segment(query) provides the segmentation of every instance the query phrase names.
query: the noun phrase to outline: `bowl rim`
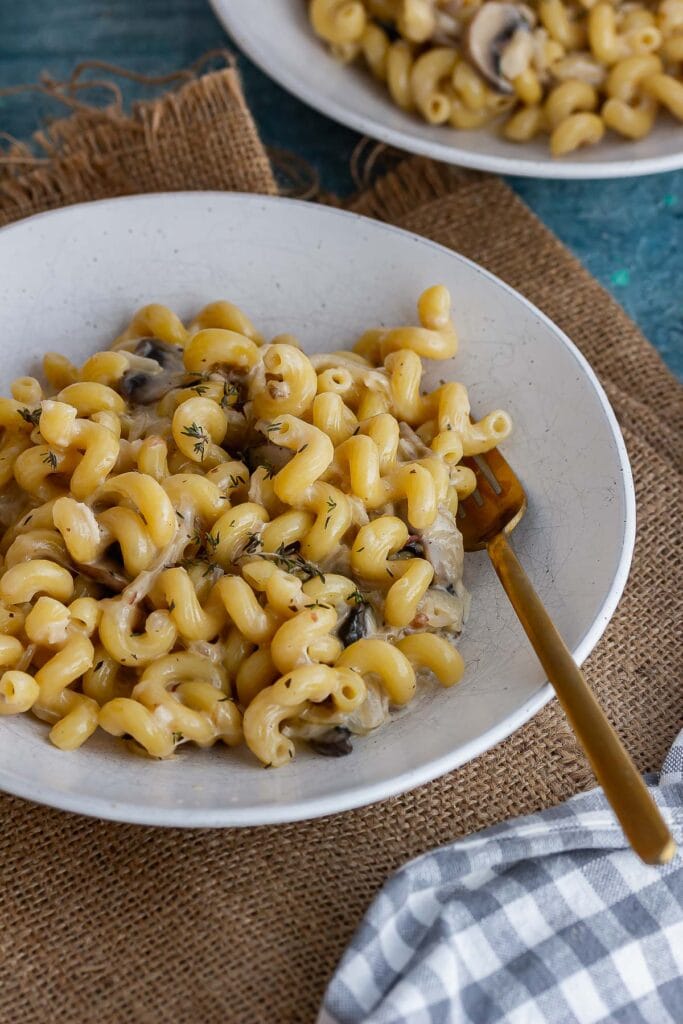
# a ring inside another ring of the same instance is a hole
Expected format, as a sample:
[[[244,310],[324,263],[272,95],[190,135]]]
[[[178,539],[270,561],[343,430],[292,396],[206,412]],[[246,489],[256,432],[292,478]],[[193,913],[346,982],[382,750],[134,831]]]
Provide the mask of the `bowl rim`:
[[[282,824],[324,817],[377,803],[424,785],[465,764],[513,734],[543,708],[555,694],[547,681],[531,698],[497,724],[439,758],[383,781],[347,787],[334,796],[314,797],[237,809],[156,808],[99,797],[85,796],[39,785],[13,772],[0,770],[0,791],[64,811],[125,823],[179,828],[242,827]],[[260,194],[196,190],[192,191],[156,192],[106,198],[45,211],[0,227],[0,243],[14,232],[25,230],[36,223],[78,216],[89,209],[160,202],[166,204],[181,200],[236,204],[249,203],[284,204],[331,218],[349,218],[391,235],[398,235],[437,251],[448,260],[458,260],[513,297],[549,329],[568,350],[597,397],[614,444],[619,466],[625,513],[620,556],[611,583],[592,622],[571,652],[580,666],[597,645],[617,607],[627,581],[634,551],[636,527],[636,501],[632,472],[623,436],[606,394],[590,363],[564,331],[522,294],[485,268],[454,250],[408,230],[349,211],[278,196]]]
[[[334,121],[361,134],[407,152],[465,168],[506,175],[554,180],[596,180],[630,178],[677,170],[683,167],[683,142],[678,153],[626,159],[622,161],[598,160],[587,162],[570,158],[559,160],[496,155],[474,152],[449,143],[427,140],[407,130],[393,128],[324,94],[309,90],[296,75],[280,64],[273,65],[255,44],[251,35],[244,30],[236,7],[230,7],[228,0],[210,0],[214,13],[240,48],[262,72],[303,103]]]

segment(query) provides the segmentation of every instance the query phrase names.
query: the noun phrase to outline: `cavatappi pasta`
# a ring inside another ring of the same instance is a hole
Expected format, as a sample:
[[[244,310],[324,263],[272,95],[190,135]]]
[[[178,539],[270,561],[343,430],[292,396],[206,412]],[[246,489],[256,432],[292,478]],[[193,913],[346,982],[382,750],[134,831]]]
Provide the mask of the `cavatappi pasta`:
[[[608,129],[627,140],[638,140],[649,134],[660,111],[683,121],[683,0],[530,0],[529,4],[489,0],[309,0],[311,26],[338,59],[348,63],[359,58],[388,91],[395,104],[433,124],[446,124],[459,129],[472,129],[495,123],[509,141],[523,142],[547,134],[552,155],[559,158],[585,145],[598,143]]]
[[[435,285],[418,298],[419,325],[368,330],[350,351],[307,356],[289,334],[266,343],[247,316],[228,301],[207,305],[187,327],[167,307],[143,307],[108,350],[94,353],[80,368],[54,352],[44,356],[44,385],[30,376],[14,381],[11,398],[0,398],[0,716],[31,711],[50,726],[49,739],[64,751],[80,747],[98,728],[126,740],[135,751],[165,759],[182,743],[246,745],[267,767],[287,764],[299,739],[325,755],[348,753],[350,734],[367,734],[413,698],[419,681],[433,676],[445,688],[459,682],[464,666],[455,645],[469,603],[462,581],[463,548],[455,517],[459,499],[474,488],[474,476],[460,459],[495,447],[511,431],[510,417],[500,410],[472,422],[466,388],[454,381],[422,393],[423,360],[449,360],[458,350],[448,291]]]

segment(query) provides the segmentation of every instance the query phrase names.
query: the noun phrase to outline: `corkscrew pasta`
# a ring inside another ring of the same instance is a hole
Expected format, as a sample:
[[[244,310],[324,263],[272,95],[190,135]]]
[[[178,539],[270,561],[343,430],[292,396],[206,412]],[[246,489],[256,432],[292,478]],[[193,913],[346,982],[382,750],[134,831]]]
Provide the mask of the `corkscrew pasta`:
[[[496,0],[309,0],[311,27],[339,61],[362,61],[376,80],[385,85],[394,103],[431,124],[471,129],[487,125],[497,126],[505,139],[520,143],[546,134],[552,156],[558,157],[601,141],[607,129],[626,140],[638,140],[649,134],[659,114],[683,122],[683,0],[531,0],[527,3]]]
[[[12,384],[12,398],[0,398],[0,717],[30,712],[49,725],[49,740],[63,751],[76,750],[100,728],[151,758],[169,758],[180,744],[247,746],[266,767],[287,764],[300,741],[329,757],[350,752],[349,737],[373,731],[431,679],[448,688],[458,682],[465,668],[455,645],[467,614],[468,596],[462,581],[463,547],[456,520],[459,499],[473,491],[475,477],[460,459],[495,447],[511,430],[510,417],[499,410],[473,421],[465,385],[450,380],[429,393],[422,388],[423,360],[451,360],[458,348],[449,292],[437,285],[418,297],[418,324],[367,330],[351,350],[308,356],[288,334],[267,343],[244,313],[229,302],[211,303],[186,327],[170,309],[154,304],[141,309],[108,350],[95,353],[80,368],[54,352],[44,356],[44,382],[25,376]],[[334,6],[317,5],[318,24],[330,30]],[[628,101],[631,87],[619,75],[615,89]]]

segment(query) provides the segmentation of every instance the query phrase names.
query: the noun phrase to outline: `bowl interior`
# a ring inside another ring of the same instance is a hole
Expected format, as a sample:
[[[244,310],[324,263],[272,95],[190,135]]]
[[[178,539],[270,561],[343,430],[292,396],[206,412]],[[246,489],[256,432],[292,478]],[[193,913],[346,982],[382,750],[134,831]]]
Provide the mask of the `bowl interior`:
[[[215,11],[240,46],[261,69],[294,95],[329,117],[359,132],[405,150],[457,165],[513,175],[573,179],[625,177],[676,169],[683,166],[683,126],[668,115],[661,115],[650,135],[640,141],[627,143],[609,131],[602,142],[559,160],[550,157],[546,140],[540,139],[519,145],[501,138],[495,130],[461,131],[442,126],[432,126],[396,107],[390,100],[383,85],[375,82],[365,68],[342,65],[331,57],[309,27],[304,0],[211,0]]]
[[[416,298],[425,286],[441,281],[451,290],[462,349],[455,360],[430,367],[428,383],[451,377],[467,383],[475,413],[506,407],[516,427],[504,450],[527,488],[530,510],[515,534],[516,549],[571,649],[581,661],[600,637],[623,587],[633,545],[633,491],[623,443],[606,399],[585,361],[557,328],[516,293],[472,263],[435,244],[383,224],[318,206],[264,197],[206,193],[129,197],[73,207],[36,217],[0,232],[0,284],[2,379],[4,394],[12,378],[38,368],[43,351],[52,348],[80,361],[109,342],[138,306],[150,301],[166,302],[186,318],[211,299],[229,298],[245,308],[268,337],[287,330],[297,334],[308,351],[343,349],[369,324],[414,322]],[[353,754],[340,762],[303,754],[286,769],[263,772],[246,751],[184,751],[168,762],[149,762],[130,756],[110,738],[99,734],[77,753],[60,753],[47,742],[45,726],[26,716],[1,720],[0,789],[80,812],[153,824],[198,825],[254,824],[331,813],[412,787],[464,762],[519,726],[549,698],[549,688],[484,554],[466,556],[466,582],[474,598],[461,649],[468,667],[464,682],[452,692],[431,688],[376,735],[356,741]]]

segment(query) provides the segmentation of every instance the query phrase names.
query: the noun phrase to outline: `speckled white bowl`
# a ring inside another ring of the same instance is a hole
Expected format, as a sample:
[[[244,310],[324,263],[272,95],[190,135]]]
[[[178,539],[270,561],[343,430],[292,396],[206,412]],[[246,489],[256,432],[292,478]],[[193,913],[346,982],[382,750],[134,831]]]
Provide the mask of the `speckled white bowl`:
[[[326,50],[309,26],[304,0],[210,0],[218,16],[243,51],[268,75],[298,98],[329,117],[361,133],[401,149],[455,165],[504,174],[557,179],[588,179],[629,177],[683,168],[683,125],[668,116],[660,116],[652,133],[639,142],[626,142],[610,131],[599,145],[588,147],[559,160],[551,157],[545,137],[522,144],[510,142],[492,130],[460,131],[449,127],[429,125],[420,118],[397,108],[381,85],[363,67],[341,65]]]
[[[186,193],[131,197],[78,206],[44,214],[0,231],[1,382],[5,393],[11,379],[36,368],[45,349],[60,350],[78,361],[111,341],[135,308],[151,300],[170,304],[185,318],[211,299],[229,298],[245,308],[267,335],[294,331],[308,350],[333,350],[348,345],[366,325],[415,320],[415,300],[424,287],[440,281],[451,289],[462,351],[453,362],[433,364],[430,379],[456,378],[468,383],[475,412],[504,406],[513,416],[516,430],[504,449],[528,490],[530,510],[515,534],[515,547],[579,663],[595,646],[616,606],[626,580],[634,541],[634,496],[628,460],[614,415],[591,369],[572,343],[541,313],[495,277],[451,251],[396,228],[328,208],[279,199],[221,193]],[[472,593],[472,612],[460,646],[468,669],[463,683],[451,692],[429,687],[407,710],[374,735],[355,741],[352,756],[333,761],[304,752],[286,768],[264,772],[246,750],[186,750],[165,763],[133,758],[115,741],[99,733],[78,752],[62,753],[48,743],[46,726],[28,716],[0,719],[0,789],[71,811],[125,821],[174,826],[232,826],[288,821],[343,811],[412,788],[459,766],[513,732],[547,702],[552,693],[484,553],[466,556],[466,582]]]

